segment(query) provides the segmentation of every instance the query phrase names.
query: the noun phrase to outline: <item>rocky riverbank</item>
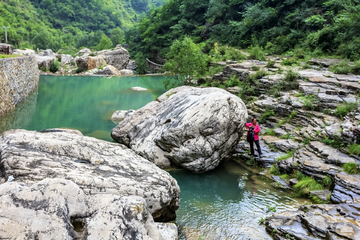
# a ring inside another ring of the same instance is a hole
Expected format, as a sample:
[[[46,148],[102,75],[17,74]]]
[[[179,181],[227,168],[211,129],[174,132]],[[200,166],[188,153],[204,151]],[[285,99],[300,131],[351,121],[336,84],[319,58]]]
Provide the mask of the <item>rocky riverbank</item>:
[[[38,65],[38,67],[43,74],[66,75],[84,75],[89,76],[93,75],[116,76],[126,76],[133,75],[137,67],[135,61],[131,60],[129,52],[124,48],[118,45],[116,48],[107,50],[95,51],[94,52],[87,48],[82,49],[73,56],[68,54],[54,53],[51,49],[36,51],[28,49],[25,50],[15,49],[13,54],[22,55],[34,56]],[[55,63],[54,69],[51,69]]]
[[[3,133],[0,139],[1,173],[0,200],[3,212],[0,216],[1,228],[0,237],[23,239],[27,238],[78,239],[99,239],[100,236],[107,239],[115,239],[122,238],[131,239],[135,236],[139,239],[177,239],[176,225],[155,223],[154,221],[169,221],[175,219],[175,212],[179,206],[180,189],[175,179],[152,163],[137,155],[131,150],[121,145],[83,136],[78,130],[53,129],[40,132],[20,130],[13,130]]]
[[[336,74],[330,71],[328,67],[337,64],[340,60],[318,60],[314,59],[305,64],[298,66],[286,66],[280,58],[269,57],[267,61],[248,60],[240,62],[212,63],[223,67],[223,71],[211,77],[199,79],[199,84],[208,85],[220,85],[230,92],[243,98],[246,102],[250,118],[255,117],[261,122],[262,133],[261,144],[265,150],[264,158],[250,158],[249,153],[249,145],[244,141],[240,141],[234,154],[237,161],[241,161],[252,167],[265,168],[260,174],[274,181],[273,185],[288,191],[290,195],[308,197],[310,202],[331,205],[311,205],[302,207],[298,212],[291,213],[287,212],[279,213],[264,221],[270,234],[276,239],[358,239],[360,227],[358,216],[360,199],[359,151],[356,143],[359,133],[360,108],[358,96],[360,92],[360,76],[352,75]]]

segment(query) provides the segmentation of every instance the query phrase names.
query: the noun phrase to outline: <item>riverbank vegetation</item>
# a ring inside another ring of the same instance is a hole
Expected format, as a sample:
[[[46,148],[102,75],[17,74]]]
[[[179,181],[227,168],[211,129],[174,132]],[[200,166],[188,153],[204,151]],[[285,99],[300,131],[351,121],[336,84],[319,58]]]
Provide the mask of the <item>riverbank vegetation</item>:
[[[330,0],[315,1],[311,0],[301,1],[297,0],[289,1],[247,1],[231,0],[195,1],[171,0],[160,8],[153,9],[134,26],[126,31],[126,41],[130,47],[130,52],[134,56],[140,52],[142,58],[147,57],[159,63],[165,63],[168,58],[166,54],[175,40],[182,39],[186,36],[190,37],[195,44],[200,44],[203,52],[216,58],[216,50],[213,45],[218,43],[218,50],[227,46],[229,48],[248,49],[250,59],[265,60],[265,54],[282,54],[295,59],[283,61],[284,65],[298,64],[298,59],[308,60],[312,57],[333,56],[355,60],[359,60],[360,40],[360,32],[357,30],[360,26],[359,16],[360,2],[352,0],[342,0],[338,1]]]

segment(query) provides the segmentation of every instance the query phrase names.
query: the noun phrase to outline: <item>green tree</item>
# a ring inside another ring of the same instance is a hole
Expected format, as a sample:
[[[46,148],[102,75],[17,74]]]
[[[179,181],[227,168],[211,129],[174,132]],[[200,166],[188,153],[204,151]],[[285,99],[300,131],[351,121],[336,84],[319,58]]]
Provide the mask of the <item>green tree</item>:
[[[113,44],[110,38],[105,35],[106,34],[103,34],[100,40],[100,42],[96,47],[95,46],[96,50],[100,51],[101,50],[108,49],[112,48]]]
[[[114,47],[119,44],[125,43],[124,42],[124,37],[125,37],[124,33],[120,27],[116,27],[118,28],[113,29],[111,35],[111,40],[113,44]]]
[[[177,40],[173,43],[167,56],[168,60],[164,66],[164,69],[178,75],[176,75],[176,81],[175,85],[179,85],[190,84],[191,77],[205,75],[209,61],[209,57],[203,53],[199,45],[194,43],[190,37],[186,37],[181,41]]]

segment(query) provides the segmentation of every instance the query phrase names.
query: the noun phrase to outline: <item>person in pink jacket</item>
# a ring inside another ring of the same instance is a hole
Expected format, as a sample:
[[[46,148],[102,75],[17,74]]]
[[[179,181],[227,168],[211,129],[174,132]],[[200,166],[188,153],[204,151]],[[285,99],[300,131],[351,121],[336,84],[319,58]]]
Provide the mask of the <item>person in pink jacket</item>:
[[[259,138],[260,128],[258,124],[257,126],[257,122],[256,118],[254,118],[251,123],[246,123],[246,127],[248,132],[247,137],[248,143],[249,141],[251,152],[251,156],[253,157],[255,156],[254,152],[254,148],[253,143],[255,142],[260,159],[262,157],[262,153],[259,142]],[[250,138],[249,136],[250,134]]]

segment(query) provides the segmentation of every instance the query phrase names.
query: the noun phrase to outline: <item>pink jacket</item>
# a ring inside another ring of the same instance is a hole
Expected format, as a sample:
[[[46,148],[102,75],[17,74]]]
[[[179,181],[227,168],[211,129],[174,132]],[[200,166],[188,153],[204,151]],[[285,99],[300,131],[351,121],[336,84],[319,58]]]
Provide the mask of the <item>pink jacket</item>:
[[[259,125],[256,124],[254,131],[254,139],[255,141],[259,140],[259,137],[260,129]],[[246,123],[246,128],[250,129],[251,125],[252,126],[254,125],[251,123]]]

